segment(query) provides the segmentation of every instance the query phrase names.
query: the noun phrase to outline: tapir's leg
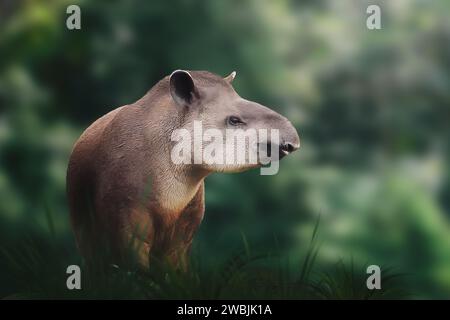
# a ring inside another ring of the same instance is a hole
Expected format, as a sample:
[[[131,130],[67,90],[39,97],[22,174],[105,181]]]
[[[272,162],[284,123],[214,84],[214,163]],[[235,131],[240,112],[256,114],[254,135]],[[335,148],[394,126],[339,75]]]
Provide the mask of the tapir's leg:
[[[170,249],[167,257],[170,263],[179,269],[185,271],[188,269],[189,255],[190,250],[194,236],[202,220],[204,212],[204,186],[202,183],[197,193],[181,214],[178,220],[171,230]]]
[[[155,262],[168,263],[177,269],[187,270],[188,264],[188,256],[194,235],[203,217],[204,207],[203,185],[201,185],[197,193],[191,201],[181,213],[177,221],[173,223],[166,221],[163,217],[151,215],[147,208],[140,208],[131,210],[127,216],[125,227],[123,230],[123,235],[122,246],[135,252],[139,263],[142,268],[151,268],[152,258]]]
[[[189,268],[189,255],[192,242],[191,242],[186,244],[186,243],[181,244],[178,248],[173,249],[167,257],[168,262],[174,267],[178,270],[180,270],[184,272],[187,272]]]
[[[132,259],[136,262],[140,268],[145,270],[149,268],[149,256],[151,248],[151,244],[144,240],[137,238],[132,235],[128,235],[128,242],[127,247],[128,252],[124,253],[129,256],[124,258]],[[132,255],[130,258],[130,254]]]
[[[122,257],[129,261],[129,259],[134,259],[142,269],[148,269],[149,265],[149,255],[154,241],[154,226],[151,218],[147,211],[143,208],[132,210],[128,217],[127,223],[122,231],[122,238],[121,242],[122,253]]]

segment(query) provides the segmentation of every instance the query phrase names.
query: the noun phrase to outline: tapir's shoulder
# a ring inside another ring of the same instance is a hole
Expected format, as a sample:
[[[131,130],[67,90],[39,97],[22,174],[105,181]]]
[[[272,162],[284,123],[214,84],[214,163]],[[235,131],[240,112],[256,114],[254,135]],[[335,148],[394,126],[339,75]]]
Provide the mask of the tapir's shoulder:
[[[93,156],[102,144],[105,133],[111,125],[116,116],[127,106],[122,106],[111,111],[98,119],[89,126],[81,135],[74,145],[72,150],[71,157],[69,164],[69,169],[76,164],[80,165]]]
[[[75,148],[79,144],[98,139],[100,137],[101,137],[106,128],[112,123],[114,119],[125,106],[117,108],[104,115],[92,123],[82,134],[76,143]]]

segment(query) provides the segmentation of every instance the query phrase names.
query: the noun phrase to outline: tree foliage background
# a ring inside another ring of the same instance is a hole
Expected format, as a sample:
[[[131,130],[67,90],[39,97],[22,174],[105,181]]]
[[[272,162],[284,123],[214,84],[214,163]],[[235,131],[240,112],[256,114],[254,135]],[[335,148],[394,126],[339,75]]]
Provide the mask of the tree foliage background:
[[[137,100],[160,79],[176,69],[207,70],[224,76],[236,69],[235,88],[242,96],[272,107],[287,116],[298,129],[302,142],[300,151],[282,161],[279,175],[260,176],[257,170],[237,175],[215,175],[207,178],[205,219],[195,240],[195,252],[206,264],[215,265],[242,244],[242,233],[254,247],[269,248],[275,245],[296,260],[304,251],[317,215],[321,214],[322,247],[317,263],[325,267],[340,257],[351,257],[363,263],[394,266],[408,274],[416,296],[426,298],[448,298],[450,294],[450,89],[450,2],[443,0],[428,1],[412,0],[381,1],[333,0],[166,1],[101,1],[1,0],[0,6],[0,246],[14,246],[25,238],[36,239],[48,232],[46,212],[53,212],[58,245],[74,248],[65,196],[65,172],[72,145],[83,130],[96,119],[114,108]],[[366,28],[366,9],[369,4],[379,4],[382,11],[382,29],[371,31]],[[66,28],[66,7],[78,3],[82,14],[82,29],[71,31]],[[0,270],[0,294],[5,295],[12,289],[6,273]]]

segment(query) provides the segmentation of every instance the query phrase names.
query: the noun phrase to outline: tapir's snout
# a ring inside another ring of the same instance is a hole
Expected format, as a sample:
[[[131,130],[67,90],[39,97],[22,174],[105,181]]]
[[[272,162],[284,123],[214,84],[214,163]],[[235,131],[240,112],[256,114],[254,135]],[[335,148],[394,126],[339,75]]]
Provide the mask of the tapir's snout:
[[[279,132],[280,134],[279,139],[277,142],[269,140],[263,144],[266,144],[267,156],[271,157],[273,153],[272,150],[278,152],[278,159],[281,159],[290,154],[296,151],[300,146],[300,140],[296,129],[287,119],[283,118],[282,126]],[[275,150],[272,148],[276,148]]]
[[[279,148],[279,155],[280,159],[285,156],[298,150],[300,146],[300,139],[296,129],[295,128],[286,118],[285,122],[286,122],[281,131],[280,141]]]

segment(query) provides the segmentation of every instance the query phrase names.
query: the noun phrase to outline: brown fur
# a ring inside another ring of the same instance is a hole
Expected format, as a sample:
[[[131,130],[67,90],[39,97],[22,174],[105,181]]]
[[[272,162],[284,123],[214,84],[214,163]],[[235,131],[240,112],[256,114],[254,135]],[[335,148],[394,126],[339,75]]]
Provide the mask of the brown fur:
[[[129,244],[138,250],[140,265],[147,266],[149,254],[160,259],[166,259],[185,270],[187,255],[195,232],[203,218],[204,206],[204,179],[210,171],[200,166],[176,166],[170,161],[171,133],[186,122],[188,117],[194,117],[208,109],[202,107],[197,111],[188,111],[175,103],[170,94],[169,77],[165,77],[142,98],[136,102],[114,110],[94,122],[82,135],[74,146],[68,167],[67,178],[67,189],[71,221],[79,249],[87,259],[91,259],[103,251],[110,250],[113,257],[124,257]],[[208,72],[190,72],[204,99],[221,99],[216,92],[225,93],[233,99],[237,96],[228,81]],[[257,105],[268,113],[267,119],[281,117],[270,109]],[[242,99],[241,103],[251,103]],[[247,111],[249,115],[254,113]]]

